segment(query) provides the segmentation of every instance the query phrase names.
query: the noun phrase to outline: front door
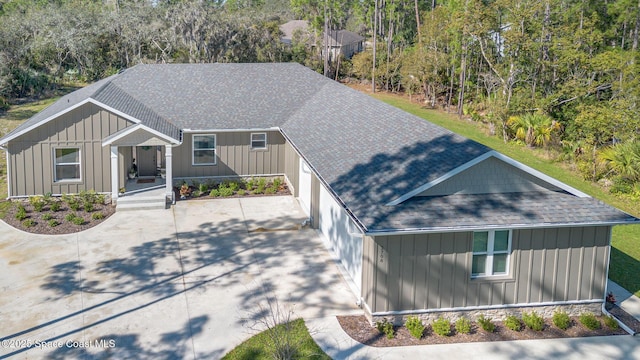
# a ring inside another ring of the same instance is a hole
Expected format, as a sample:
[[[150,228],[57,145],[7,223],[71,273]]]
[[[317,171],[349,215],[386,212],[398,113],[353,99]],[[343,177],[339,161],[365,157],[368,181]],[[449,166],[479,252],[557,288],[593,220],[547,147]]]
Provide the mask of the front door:
[[[156,158],[157,146],[138,146],[136,149],[137,157],[136,161],[138,173],[138,176],[156,176]]]

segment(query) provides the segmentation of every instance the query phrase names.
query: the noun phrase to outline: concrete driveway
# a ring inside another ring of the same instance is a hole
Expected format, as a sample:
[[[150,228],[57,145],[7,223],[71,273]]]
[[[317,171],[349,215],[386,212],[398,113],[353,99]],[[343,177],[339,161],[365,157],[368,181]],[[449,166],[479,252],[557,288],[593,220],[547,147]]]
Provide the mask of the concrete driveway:
[[[255,333],[254,322],[265,317],[266,299],[277,299],[280,308],[293,313],[293,317],[314,318],[347,313],[360,313],[354,304],[355,299],[316,232],[310,229],[290,230],[306,218],[293,197],[262,197],[254,198],[180,202],[170,210],[160,210],[118,213],[97,227],[74,235],[42,236],[23,233],[0,222],[0,358],[200,358],[205,359],[218,358]]]

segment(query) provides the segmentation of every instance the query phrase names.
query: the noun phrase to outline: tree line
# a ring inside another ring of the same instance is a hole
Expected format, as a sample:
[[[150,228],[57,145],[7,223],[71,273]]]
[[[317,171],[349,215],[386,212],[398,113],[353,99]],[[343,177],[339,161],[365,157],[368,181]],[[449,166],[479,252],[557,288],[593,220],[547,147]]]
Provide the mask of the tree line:
[[[39,95],[68,82],[91,82],[138,63],[153,62],[299,62],[337,78],[349,77],[369,81],[374,90],[402,91],[419,98],[428,106],[441,108],[486,124],[498,137],[532,147],[546,148],[558,158],[569,161],[588,179],[605,181],[612,191],[640,196],[640,109],[639,41],[640,31],[640,0],[232,0],[0,0],[0,108],[20,98]],[[370,47],[350,60],[323,61],[321,48],[322,36],[317,36],[314,44],[299,38],[290,46],[284,46],[278,26],[290,19],[308,19],[314,33],[321,34],[327,29],[348,29],[366,37]]]

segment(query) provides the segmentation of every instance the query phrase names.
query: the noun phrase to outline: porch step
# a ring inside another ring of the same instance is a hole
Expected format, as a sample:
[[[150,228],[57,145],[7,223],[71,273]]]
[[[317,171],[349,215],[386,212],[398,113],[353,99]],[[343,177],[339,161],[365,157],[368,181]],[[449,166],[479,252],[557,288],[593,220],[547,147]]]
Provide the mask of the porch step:
[[[161,196],[156,195],[154,196],[148,196],[138,195],[119,197],[117,201],[116,211],[148,210],[157,209],[167,209],[167,204],[166,197],[163,193]]]

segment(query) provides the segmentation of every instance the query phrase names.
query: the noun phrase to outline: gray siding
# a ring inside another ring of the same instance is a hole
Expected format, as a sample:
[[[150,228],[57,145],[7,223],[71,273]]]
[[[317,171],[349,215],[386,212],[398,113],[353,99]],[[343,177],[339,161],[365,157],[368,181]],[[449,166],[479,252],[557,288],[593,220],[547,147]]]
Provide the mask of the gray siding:
[[[471,280],[472,232],[393,236],[365,237],[363,251],[363,277],[362,296],[373,312],[453,308],[515,304],[592,300],[603,299],[606,283],[606,272],[609,253],[610,227],[577,227],[550,229],[513,230],[509,276]]]
[[[498,159],[491,157],[473,166],[450,178],[443,182],[432,187],[417,196],[435,196],[448,195],[456,193],[471,194],[502,193],[521,192],[539,191],[547,189],[554,191],[561,190],[558,188],[545,182],[540,179]]]
[[[132,124],[125,119],[104,110],[95,105],[88,103],[61,116],[11,141],[8,145],[10,155],[10,196],[20,196],[49,193],[55,194],[70,193],[76,193],[80,191],[94,189],[99,192],[111,192],[110,147],[102,147],[102,139]],[[53,149],[58,147],[79,147],[81,152],[81,182],[54,182],[53,165]]]
[[[182,145],[173,148],[173,171],[174,177],[208,177],[246,175],[281,174],[285,172],[285,159],[286,145],[284,137],[277,131],[269,131],[267,135],[267,150],[250,150],[250,132],[229,132],[209,133],[216,135],[216,165],[192,166],[192,133],[184,133]]]
[[[288,142],[285,146],[285,159],[284,172],[289,182],[289,186],[293,188],[293,194],[295,197],[299,196],[299,167],[300,157],[292,146]]]

